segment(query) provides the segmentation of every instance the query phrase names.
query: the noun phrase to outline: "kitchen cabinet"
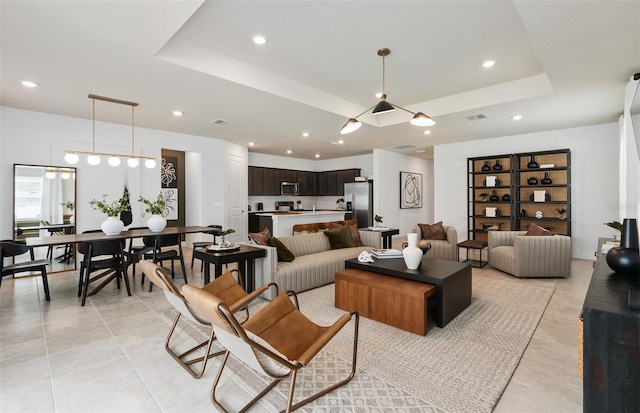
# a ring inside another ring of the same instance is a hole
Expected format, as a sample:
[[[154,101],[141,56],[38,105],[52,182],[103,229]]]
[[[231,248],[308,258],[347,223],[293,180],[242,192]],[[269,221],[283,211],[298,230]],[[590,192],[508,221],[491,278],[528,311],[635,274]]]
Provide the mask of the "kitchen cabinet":
[[[337,177],[337,171],[327,171],[318,173],[318,182],[317,195],[322,196],[333,196],[338,195],[337,188],[336,175]]]
[[[297,179],[296,174],[297,176],[297,171],[293,170],[286,170],[282,169],[284,170],[280,170],[280,181],[285,182],[300,182]]]
[[[263,181],[263,191],[262,195],[280,195],[280,170],[272,168],[264,168]]]
[[[264,168],[260,167],[254,167],[250,166],[248,169],[248,195],[262,195],[264,191],[263,177],[264,173]]]
[[[342,196],[344,195],[344,183],[350,183],[355,182],[356,177],[360,176],[360,169],[347,169],[345,170],[338,170],[336,178],[337,182],[337,195]]]

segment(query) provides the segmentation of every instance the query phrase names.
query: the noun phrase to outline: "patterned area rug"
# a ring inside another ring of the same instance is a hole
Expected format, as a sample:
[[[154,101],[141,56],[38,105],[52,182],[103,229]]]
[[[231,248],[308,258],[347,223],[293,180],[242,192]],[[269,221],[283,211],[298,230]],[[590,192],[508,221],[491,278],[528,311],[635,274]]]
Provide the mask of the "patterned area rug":
[[[428,334],[423,337],[361,317],[356,375],[350,383],[306,406],[306,411],[322,412],[491,412],[502,394],[520,360],[553,293],[553,289],[475,276],[473,283],[473,304],[441,330],[430,322]],[[353,324],[349,323],[327,346],[298,377],[298,388],[294,397],[295,402],[344,377],[350,372]],[[322,325],[330,324],[345,312],[334,307],[334,284],[298,294],[301,311],[313,321]],[[267,383],[266,379],[241,366],[238,361],[231,358],[227,368],[253,393],[259,392]],[[285,405],[289,382],[285,380],[264,398],[277,412]],[[252,305],[252,314],[264,306],[265,302]]]

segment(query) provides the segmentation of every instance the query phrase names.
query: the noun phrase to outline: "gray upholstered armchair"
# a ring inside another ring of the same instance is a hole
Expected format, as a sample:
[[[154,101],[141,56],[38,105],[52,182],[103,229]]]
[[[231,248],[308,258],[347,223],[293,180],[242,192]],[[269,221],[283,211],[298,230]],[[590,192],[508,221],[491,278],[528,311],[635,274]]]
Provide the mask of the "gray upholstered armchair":
[[[559,235],[549,236],[525,236],[526,231],[488,231],[488,262],[491,267],[519,277],[569,277],[571,273],[571,237]]]
[[[445,229],[447,240],[428,240],[432,247],[430,251],[427,253],[427,257],[431,258],[444,260],[457,261],[457,230],[452,226],[443,226],[444,231]],[[419,225],[416,225],[411,232],[418,234],[418,240],[422,239],[422,232]]]

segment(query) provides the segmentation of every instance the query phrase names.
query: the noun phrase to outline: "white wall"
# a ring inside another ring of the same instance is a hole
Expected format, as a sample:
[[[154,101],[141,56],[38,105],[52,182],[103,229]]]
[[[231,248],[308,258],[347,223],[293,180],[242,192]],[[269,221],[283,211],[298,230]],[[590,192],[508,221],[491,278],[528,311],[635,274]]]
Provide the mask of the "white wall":
[[[434,182],[433,167],[433,161],[379,149],[374,149],[373,153],[374,167],[374,214],[383,216],[383,225],[393,228],[398,228],[401,236],[411,231],[417,223],[433,223],[434,215],[434,199],[433,186]],[[400,171],[419,173],[423,174],[423,208],[409,209],[400,209]]]
[[[634,98],[640,100],[640,80],[634,80],[632,76],[625,89],[625,102],[624,115],[620,120],[620,195],[619,222],[623,222],[623,218],[640,218],[640,151],[637,146],[640,139],[635,137],[635,133],[640,133],[640,130],[635,131],[632,125],[630,109]]]
[[[0,185],[4,194],[12,194],[13,163],[66,166],[64,159],[64,149],[91,150],[91,120],[74,118],[1,107],[1,122]],[[225,223],[225,191],[226,151],[230,150],[223,140],[174,133],[151,129],[135,128],[136,154],[160,158],[161,148],[186,152],[187,165],[186,172],[187,211],[186,220],[187,225],[207,225],[213,223]],[[90,208],[88,201],[107,193],[110,201],[120,196],[126,181],[131,192],[134,226],[145,225],[147,217],[141,217],[142,210],[137,200],[139,196],[156,197],[160,187],[160,166],[150,170],[144,167],[133,169],[123,163],[118,167],[109,167],[104,160],[98,167],[88,166],[82,156],[78,164],[76,221],[78,232],[98,228],[104,219],[104,215]],[[131,126],[96,122],[96,151],[128,154],[131,150]],[[12,237],[12,196],[0,197],[0,238]],[[232,150],[247,156],[246,148],[234,145]]]
[[[571,152],[572,206],[572,256],[578,258],[593,259],[598,237],[611,236],[611,230],[602,223],[617,219],[618,214],[619,198],[618,179],[619,149],[618,124],[612,123],[601,125],[567,129],[436,146],[434,150],[435,206],[435,219],[457,228],[460,240],[467,240],[467,157],[474,157],[569,148]]]

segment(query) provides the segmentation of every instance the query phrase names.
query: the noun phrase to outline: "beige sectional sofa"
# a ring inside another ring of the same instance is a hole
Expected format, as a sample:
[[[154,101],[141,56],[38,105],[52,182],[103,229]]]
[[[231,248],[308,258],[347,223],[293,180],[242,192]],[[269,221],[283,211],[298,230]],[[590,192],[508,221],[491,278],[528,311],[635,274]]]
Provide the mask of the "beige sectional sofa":
[[[452,226],[446,226],[442,225],[446,233],[447,240],[427,240],[432,246],[431,250],[427,253],[427,257],[429,258],[454,261],[457,261],[457,230]],[[422,233],[420,226],[416,225],[411,232],[418,234],[418,240],[422,240]]]
[[[292,262],[278,262],[276,248],[254,244],[249,241],[245,244],[266,249],[266,257],[255,261],[255,285],[259,286],[271,282],[277,283],[281,292],[288,290],[300,292],[334,282],[335,273],[345,269],[345,260],[356,258],[363,251],[369,251],[374,248],[382,248],[381,233],[372,231],[359,231],[363,246],[331,250],[328,238],[322,232],[277,238],[296,256]],[[270,292],[264,295],[271,300]]]

